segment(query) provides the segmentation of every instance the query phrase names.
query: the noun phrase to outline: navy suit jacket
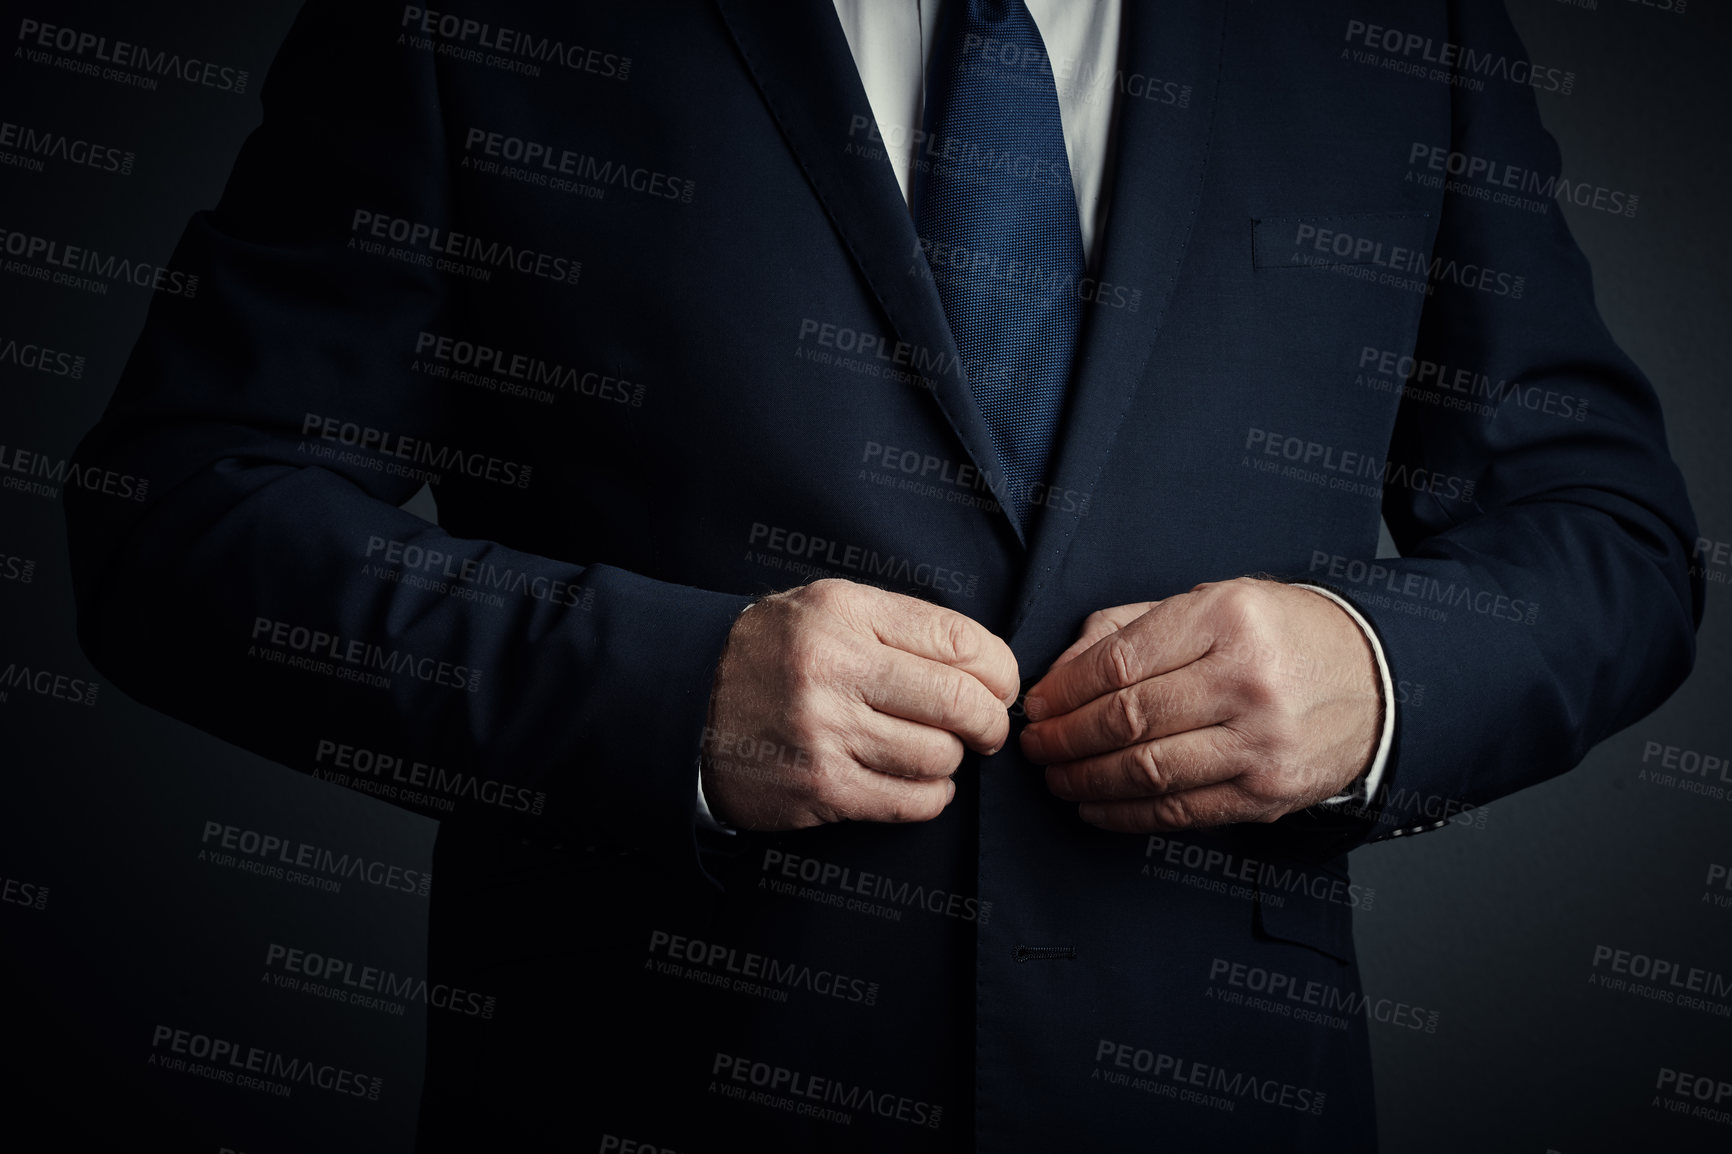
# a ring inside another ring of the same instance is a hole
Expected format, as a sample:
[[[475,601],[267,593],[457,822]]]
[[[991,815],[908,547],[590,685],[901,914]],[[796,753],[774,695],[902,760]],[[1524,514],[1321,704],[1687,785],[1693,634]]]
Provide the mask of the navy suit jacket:
[[[1362,4],[1126,0],[1108,215],[1044,506],[1024,531],[974,477],[1001,473],[829,0],[699,0],[603,4],[473,0],[447,20],[376,0],[311,0],[270,73],[264,115],[217,206],[191,221],[173,263],[199,277],[194,294],[158,300],[109,409],[78,457],[149,480],[142,502],[71,490],[69,512],[83,646],[134,697],[298,770],[326,772],[340,744],[441,768],[422,808],[440,819],[432,967],[499,998],[493,1019],[440,1022],[432,1032],[426,1142],[486,1148],[594,1147],[608,1133],[671,1149],[1258,1150],[1369,1150],[1374,1145],[1366,1019],[1353,960],[1348,850],[1549,778],[1662,701],[1689,668],[1701,596],[1685,562],[1695,528],[1653,391],[1598,320],[1587,266],[1557,209],[1506,204],[1479,171],[1446,192],[1451,153],[1555,176],[1559,157],[1537,114],[1535,90],[1569,83],[1556,68],[1530,66],[1499,3],[1466,0]],[[1160,839],[1084,826],[1017,748],[963,761],[955,800],[937,821],[719,838],[694,828],[695,769],[712,674],[734,617],[756,596],[824,575],[873,582],[965,612],[1008,640],[1025,676],[1038,676],[1094,610],[1253,572],[1325,584],[1355,603],[1379,634],[1399,689],[1387,791],[1373,805]],[[400,509],[431,480],[438,526]],[[1381,516],[1402,556],[1376,559]]]

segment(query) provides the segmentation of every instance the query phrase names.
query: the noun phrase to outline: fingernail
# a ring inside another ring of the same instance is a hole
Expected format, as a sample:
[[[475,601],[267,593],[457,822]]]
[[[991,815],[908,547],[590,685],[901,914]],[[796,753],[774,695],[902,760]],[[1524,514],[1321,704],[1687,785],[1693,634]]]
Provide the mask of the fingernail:
[[[1103,817],[1102,807],[1096,803],[1081,803],[1078,808],[1079,818],[1086,823],[1094,824]]]
[[[1024,700],[1024,711],[1030,719],[1038,720],[1046,713],[1046,704],[1043,697],[1035,696],[1026,696]]]
[[[1031,729],[1023,729],[1020,739],[1020,743],[1023,753],[1032,760],[1039,761],[1041,753],[1039,733]]]

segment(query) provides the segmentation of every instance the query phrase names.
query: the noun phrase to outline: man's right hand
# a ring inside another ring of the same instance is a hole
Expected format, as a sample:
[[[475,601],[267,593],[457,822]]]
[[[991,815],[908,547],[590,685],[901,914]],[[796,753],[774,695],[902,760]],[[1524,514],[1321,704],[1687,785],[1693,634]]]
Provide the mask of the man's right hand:
[[[1003,640],[963,614],[909,596],[839,579],[825,579],[762,599],[735,621],[715,676],[701,773],[704,795],[713,815],[738,828],[764,831],[793,829],[846,820],[890,822],[925,821],[937,817],[955,794],[953,775],[966,749],[995,753],[1009,736],[1008,712],[1020,688],[1016,660]]]

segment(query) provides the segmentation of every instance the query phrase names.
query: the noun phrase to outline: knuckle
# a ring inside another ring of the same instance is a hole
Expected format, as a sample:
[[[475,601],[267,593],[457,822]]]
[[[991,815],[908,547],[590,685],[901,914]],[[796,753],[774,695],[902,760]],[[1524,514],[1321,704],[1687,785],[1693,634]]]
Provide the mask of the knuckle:
[[[936,787],[924,789],[910,796],[899,796],[885,803],[884,817],[886,821],[898,823],[910,823],[928,821],[942,811],[943,791]]]
[[[1216,602],[1222,612],[1243,629],[1249,632],[1257,632],[1262,624],[1263,592],[1254,580],[1247,578],[1240,578],[1216,586]]]
[[[1169,794],[1156,799],[1150,806],[1158,822],[1165,826],[1179,828],[1188,827],[1194,824],[1194,816],[1191,811],[1192,807],[1182,794]]]
[[[935,776],[947,775],[959,768],[966,749],[962,739],[952,734],[946,733],[940,735],[940,740],[935,744],[923,767]]]
[[[1282,778],[1282,770],[1277,766],[1270,766],[1266,771],[1249,773],[1240,778],[1237,784],[1240,791],[1254,806],[1261,807],[1273,804],[1279,801],[1284,792],[1277,784]]]
[[[1167,788],[1165,767],[1157,755],[1154,743],[1147,743],[1137,748],[1133,755],[1133,763],[1141,783],[1156,793],[1162,792]]]
[[[947,733],[934,733],[929,737],[910,744],[900,750],[896,760],[896,770],[918,780],[944,775],[953,768],[952,749],[960,746],[960,741]],[[959,764],[960,756],[953,760]]]
[[[1117,690],[1112,696],[1106,714],[1108,736],[1126,744],[1141,735],[1145,721],[1144,710],[1138,694],[1131,688]]]
[[[1102,642],[1102,656],[1110,682],[1114,687],[1123,689],[1132,685],[1138,680],[1135,670],[1136,661],[1133,643],[1121,633],[1115,633]]]
[[[858,586],[840,578],[825,578],[803,587],[803,594],[800,607],[809,613],[840,619],[853,624],[862,611],[862,595]]]
[[[979,722],[979,713],[976,700],[970,689],[966,675],[950,672],[941,675],[934,696],[939,705],[943,728],[953,731],[958,728],[972,728]]]
[[[837,578],[823,578],[810,583],[803,588],[803,599],[818,607],[834,607],[847,597],[847,582]]]
[[[973,661],[980,653],[979,638],[972,620],[958,613],[946,613],[939,626],[941,650],[954,662],[965,663]]]

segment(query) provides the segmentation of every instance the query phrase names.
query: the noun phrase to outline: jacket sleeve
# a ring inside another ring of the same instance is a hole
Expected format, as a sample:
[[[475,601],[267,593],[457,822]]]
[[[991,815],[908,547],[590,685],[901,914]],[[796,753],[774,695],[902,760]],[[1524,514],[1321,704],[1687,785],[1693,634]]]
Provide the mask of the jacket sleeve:
[[[463,307],[463,280],[389,252],[402,238],[371,234],[377,217],[460,230],[433,52],[406,44],[396,9],[374,0],[311,0],[297,21],[264,86],[264,123],[246,142],[219,205],[191,220],[172,262],[198,278],[190,295],[158,298],[106,413],[75,454],[81,467],[115,470],[145,483],[142,501],[71,488],[67,510],[81,644],[98,669],[138,700],[299,771],[336,767],[344,748],[383,755],[403,788],[434,800],[405,804],[449,821],[497,822],[528,839],[638,851],[695,868],[695,768],[714,665],[744,598],[665,583],[600,563],[578,564],[448,534],[400,509],[430,474],[489,478],[507,503],[536,483],[533,468],[488,443],[489,428],[456,420],[437,383],[404,371],[417,335]],[[514,592],[478,599],[430,589],[390,556],[398,548],[442,554],[437,575],[488,574]]]
[[[1355,825],[1310,810],[1292,820],[1334,828],[1339,848],[1438,826],[1461,812],[1569,770],[1598,742],[1656,709],[1690,672],[1703,604],[1703,584],[1688,562],[1696,528],[1682,476],[1669,455],[1657,396],[1639,369],[1617,346],[1597,313],[1590,270],[1551,195],[1561,171],[1559,150],[1539,119],[1535,89],[1568,82],[1544,63],[1530,75],[1522,46],[1499,0],[1451,0],[1451,38],[1484,82],[1452,87],[1452,166],[1492,164],[1528,203],[1510,203],[1482,179],[1445,193],[1413,366],[1390,447],[1383,513],[1400,558],[1331,558],[1304,576],[1352,601],[1377,630],[1397,685],[1395,741],[1381,794]]]

